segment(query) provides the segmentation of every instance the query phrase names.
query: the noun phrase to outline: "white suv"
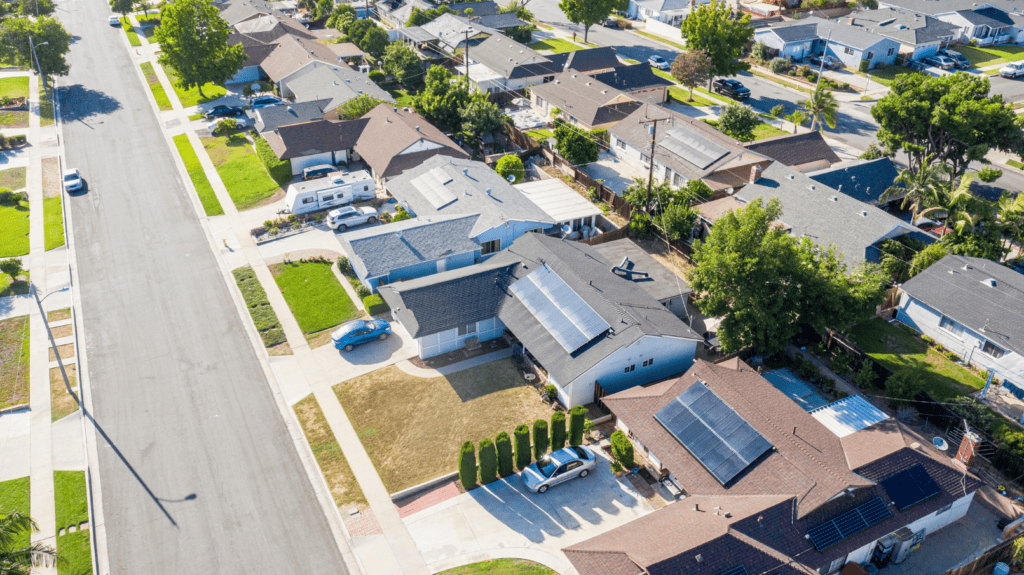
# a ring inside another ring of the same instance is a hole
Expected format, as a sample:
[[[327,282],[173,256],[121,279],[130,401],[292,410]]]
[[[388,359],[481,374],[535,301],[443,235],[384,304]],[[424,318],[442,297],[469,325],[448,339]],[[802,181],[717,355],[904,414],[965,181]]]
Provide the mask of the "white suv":
[[[332,230],[344,231],[351,227],[369,223],[371,224],[377,222],[377,213],[375,209],[367,206],[362,207],[346,206],[329,212],[327,219],[327,223]]]

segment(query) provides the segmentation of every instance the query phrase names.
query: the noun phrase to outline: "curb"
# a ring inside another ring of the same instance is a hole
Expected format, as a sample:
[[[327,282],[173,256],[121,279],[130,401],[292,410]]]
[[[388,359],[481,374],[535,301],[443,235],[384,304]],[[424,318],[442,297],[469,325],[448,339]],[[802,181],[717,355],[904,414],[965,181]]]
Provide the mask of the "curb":
[[[30,404],[26,403],[25,404],[21,404],[1,409],[0,410],[0,415],[1,415],[30,408]]]
[[[408,497],[430,489],[458,477],[458,470],[450,473],[446,474],[412,487],[397,492],[390,495],[391,500],[394,501]]]

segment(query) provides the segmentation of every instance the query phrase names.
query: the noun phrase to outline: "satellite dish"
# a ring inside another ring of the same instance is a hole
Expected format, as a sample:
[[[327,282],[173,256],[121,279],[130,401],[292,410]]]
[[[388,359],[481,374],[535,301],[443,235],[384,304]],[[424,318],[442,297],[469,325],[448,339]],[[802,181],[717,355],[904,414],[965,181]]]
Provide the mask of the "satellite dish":
[[[510,174],[507,178],[510,183],[514,183],[516,178],[517,177],[513,174]]]

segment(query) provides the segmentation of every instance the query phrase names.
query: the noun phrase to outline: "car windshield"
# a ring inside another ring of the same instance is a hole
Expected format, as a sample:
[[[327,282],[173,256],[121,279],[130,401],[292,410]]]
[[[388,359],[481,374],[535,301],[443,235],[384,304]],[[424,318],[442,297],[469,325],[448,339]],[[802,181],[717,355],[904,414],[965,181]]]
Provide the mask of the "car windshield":
[[[77,175],[73,173],[69,173],[64,176],[64,181],[70,181],[77,180],[78,176]]]
[[[557,463],[551,458],[546,456],[537,461],[537,468],[542,475],[547,478],[551,477],[557,467]]]

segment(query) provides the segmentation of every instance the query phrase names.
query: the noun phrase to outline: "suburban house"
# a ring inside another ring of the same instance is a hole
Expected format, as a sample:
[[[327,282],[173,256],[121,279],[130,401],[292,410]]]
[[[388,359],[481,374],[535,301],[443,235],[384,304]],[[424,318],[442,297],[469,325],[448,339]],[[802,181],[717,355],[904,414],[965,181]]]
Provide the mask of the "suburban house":
[[[287,16],[276,14],[264,14],[260,13],[252,16],[233,25],[235,32],[268,44],[274,43],[283,38],[289,36],[315,40],[318,36],[307,29],[295,19]]]
[[[232,0],[228,2],[215,3],[216,7],[220,10],[220,16],[231,26],[259,15],[277,15],[284,16],[286,11],[282,10],[283,2],[270,2],[263,0]]]
[[[881,64],[893,66],[901,48],[898,41],[841,23],[816,17],[808,17],[793,21],[776,23],[756,31],[753,39],[779,52],[779,56],[795,61],[799,61],[826,52],[826,39],[830,37],[827,48],[827,53],[841,61],[845,66],[859,70],[862,61],[867,61],[869,70]]]
[[[874,160],[866,160],[860,159],[845,163],[840,166],[808,173],[810,178],[859,201],[874,206],[880,206],[879,198],[885,191],[894,186],[903,187],[903,183],[897,185],[895,181],[899,175],[899,171],[894,164],[891,159],[885,157]],[[896,194],[886,205],[896,205],[902,200],[903,194]]]
[[[414,338],[421,357],[429,357],[458,350],[469,340],[482,342],[502,336],[506,330],[515,338],[518,350],[544,369],[550,384],[557,386],[559,399],[567,407],[590,403],[604,395],[659,380],[680,373],[690,366],[701,338],[679,319],[631,281],[613,271],[613,265],[587,244],[535,234],[525,234],[509,247],[481,264],[381,287],[380,292],[398,321]]]
[[[242,68],[228,83],[248,83],[260,80],[264,75],[261,66],[263,62],[276,47],[276,44],[266,43],[243,34],[230,33],[227,42],[229,46],[241,45],[246,55]]]
[[[632,111],[630,115],[609,129],[611,153],[634,167],[646,170],[650,165],[651,134],[644,123],[644,119],[658,119],[654,151],[654,178],[680,188],[693,179],[704,180],[714,191],[744,185],[754,178],[756,170],[766,168],[773,161],[765,155],[749,150],[734,140],[699,120],[659,106],[645,104]]]
[[[547,117],[555,107],[561,110],[560,116],[572,125],[588,130],[599,128],[608,128],[624,119],[640,107],[641,103],[622,92],[604,84],[581,72],[567,71],[557,75],[553,81],[534,86],[531,90],[531,103],[534,109]]]
[[[635,100],[645,102],[664,103],[668,97],[668,87],[675,83],[653,73],[651,66],[644,62],[639,64],[619,66],[609,71],[593,75],[594,79],[606,85],[630,95]]]
[[[292,103],[281,106],[270,106],[253,110],[254,122],[254,127],[259,134],[277,131],[280,127],[309,122],[322,119],[326,111],[326,107],[330,100],[318,100]]]
[[[275,131],[263,133],[265,139],[279,159],[290,160],[292,175],[302,174],[304,168],[322,164],[335,165],[348,162],[352,154],[352,150],[361,137],[369,122],[366,118],[347,121],[337,121],[320,118],[312,121],[280,126]]]
[[[558,74],[567,70],[589,73],[610,70],[623,65],[618,59],[612,49],[607,47],[580,50],[550,55],[543,55],[499,33],[490,37],[471,49],[469,57],[472,63],[469,70],[470,81],[481,91],[493,93],[511,90],[520,90],[530,86],[553,81]],[[460,66],[455,69],[461,74],[465,74],[465,68]]]
[[[387,0],[376,3],[380,15],[402,27],[406,26],[412,14],[413,9],[424,11],[438,8],[438,4],[416,0]],[[499,7],[493,0],[484,0],[480,2],[469,2],[444,4],[460,16],[465,16],[466,9],[472,9],[470,16],[477,17],[498,15]]]
[[[974,453],[969,435],[955,460],[934,448],[929,437],[922,437],[860,396],[852,396],[808,413],[748,365],[735,358],[718,365],[699,360],[681,377],[642,387],[633,387],[603,398],[618,427],[629,435],[639,465],[687,497],[622,526],[562,550],[580,575],[637,574],[737,575],[752,574],[834,574],[853,563],[900,564],[923,542],[948,525],[972,512],[981,520],[1017,518],[968,468]],[[964,541],[964,549],[988,549],[1003,540],[998,529],[969,532],[980,540]],[[858,565],[842,573],[866,573]]]
[[[626,13],[629,17],[641,20],[652,20],[673,26],[677,28],[689,13],[695,3],[691,0],[630,0]],[[708,4],[711,0],[699,0],[695,4]]]
[[[969,42],[973,40],[983,46],[1000,43],[1018,43],[1024,40],[1024,17],[1021,6],[1015,0],[985,0],[981,2],[970,0],[944,0],[940,2],[929,0],[884,0],[879,3],[880,8],[898,8],[915,13],[933,17],[957,27],[957,33],[953,36],[955,41]]]
[[[278,86],[280,95],[287,98],[293,94],[288,85],[290,81],[301,76],[314,66],[347,67],[347,60],[354,58],[361,61],[363,53],[350,44],[324,44],[314,40],[292,36],[280,38],[275,48],[260,65],[267,77]]]
[[[594,249],[607,261],[615,265],[613,273],[635,283],[671,312],[688,324],[690,323],[687,308],[687,299],[692,290],[686,281],[673,271],[653,258],[649,253],[630,239],[624,238],[594,245]]]
[[[692,235],[692,239],[703,239],[708,236],[716,221],[730,212],[744,208],[747,205],[733,196],[727,196],[699,204],[695,207],[698,212],[698,220]],[[772,223],[776,227],[789,231],[791,229],[780,221],[776,221]]]
[[[468,35],[468,41],[471,48],[491,36],[499,34],[499,31],[451,14],[444,14],[419,28],[438,40],[432,44],[444,54],[453,54],[457,50],[466,48]]]
[[[957,26],[927,15],[889,7],[874,10],[863,10],[850,15],[846,20],[849,25],[859,29],[900,42],[901,46],[900,51],[911,59],[922,59],[936,54],[939,49],[948,45],[960,33]]]
[[[997,377],[1011,382],[1020,389],[1024,389],[1024,275],[995,262],[979,258],[949,255],[926,269],[902,285],[897,317],[901,321],[961,356],[965,362],[981,367]]]
[[[811,131],[803,134],[788,134],[755,141],[744,144],[747,149],[765,156],[801,172],[808,172],[825,169],[842,161],[832,148],[828,144],[820,131]]]
[[[915,227],[876,207],[868,205],[814,180],[807,175],[776,162],[763,171],[757,180],[736,192],[735,198],[747,203],[757,200],[765,202],[778,197],[782,209],[780,220],[796,237],[809,237],[822,248],[833,244],[843,255],[847,265],[853,267],[864,261],[877,262],[880,255],[879,244],[886,240],[913,233],[923,236]]]
[[[332,111],[351,100],[364,95],[386,102],[394,102],[394,98],[365,75],[343,65],[325,65],[318,62],[314,62],[301,70],[287,85],[289,91],[298,102],[314,100],[330,99],[324,108],[326,112]]]
[[[381,104],[362,117],[369,121],[355,146],[355,151],[370,168],[378,184],[413,167],[419,166],[435,155],[457,158],[469,158],[467,154],[439,130],[409,108],[402,109],[385,104]]]

